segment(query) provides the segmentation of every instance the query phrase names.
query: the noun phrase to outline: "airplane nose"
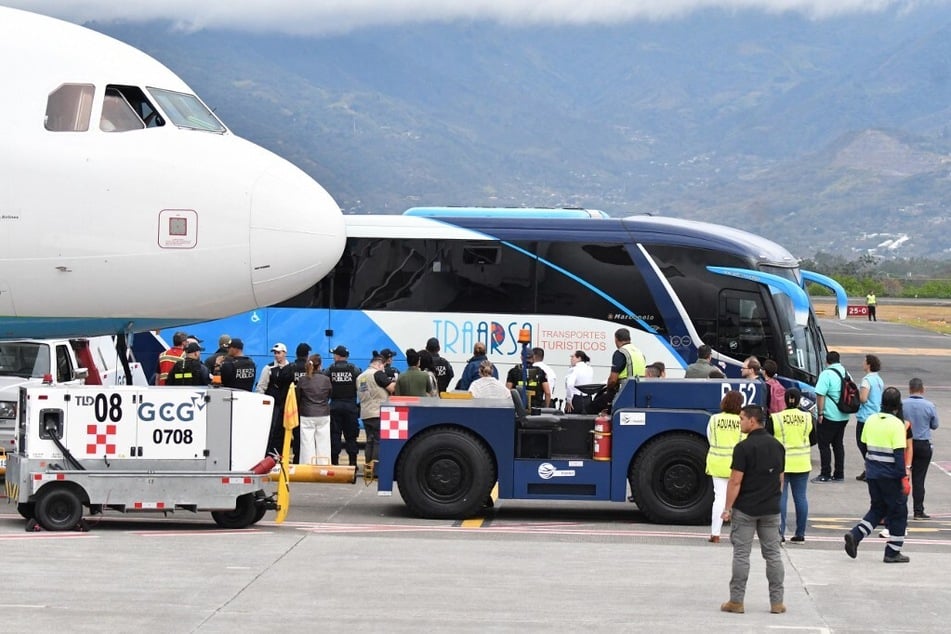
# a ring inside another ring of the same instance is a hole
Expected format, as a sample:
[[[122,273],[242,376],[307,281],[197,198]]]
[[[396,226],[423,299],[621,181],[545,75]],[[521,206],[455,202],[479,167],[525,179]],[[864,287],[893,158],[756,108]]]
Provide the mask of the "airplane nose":
[[[262,307],[281,302],[302,292],[319,281],[338,261],[344,247],[346,230],[340,209],[330,195],[316,182],[297,168],[288,164],[282,169],[268,169],[256,182],[252,191],[250,221],[250,252],[252,288],[256,303]]]

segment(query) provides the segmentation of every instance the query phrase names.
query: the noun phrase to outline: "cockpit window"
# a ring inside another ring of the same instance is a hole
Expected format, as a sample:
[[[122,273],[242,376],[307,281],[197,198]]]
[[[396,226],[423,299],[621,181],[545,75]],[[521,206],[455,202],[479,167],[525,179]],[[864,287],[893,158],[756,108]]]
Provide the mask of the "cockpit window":
[[[172,123],[178,127],[190,129],[223,133],[227,130],[223,125],[205,105],[194,95],[149,87],[149,92]]]
[[[95,87],[90,84],[63,84],[49,94],[46,109],[44,125],[47,130],[60,132],[65,131],[80,132],[89,130],[93,100],[95,93]]]
[[[145,124],[121,92],[112,86],[108,86],[104,96],[102,114],[100,121],[100,129],[106,132],[119,132],[143,129]]]
[[[142,89],[137,86],[115,85],[107,85],[107,95],[118,93],[125,101],[134,112],[137,117],[144,125],[137,128],[145,127],[148,128],[165,126],[164,119]]]

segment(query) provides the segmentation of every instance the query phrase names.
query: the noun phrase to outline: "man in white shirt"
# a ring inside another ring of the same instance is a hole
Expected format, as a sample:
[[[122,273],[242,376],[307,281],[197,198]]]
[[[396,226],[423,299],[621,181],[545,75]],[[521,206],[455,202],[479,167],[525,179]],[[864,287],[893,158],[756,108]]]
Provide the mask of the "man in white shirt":
[[[556,396],[557,376],[553,369],[544,362],[545,353],[543,349],[538,347],[532,348],[533,360],[533,365],[543,370],[546,376],[550,387],[552,406],[554,407]]]

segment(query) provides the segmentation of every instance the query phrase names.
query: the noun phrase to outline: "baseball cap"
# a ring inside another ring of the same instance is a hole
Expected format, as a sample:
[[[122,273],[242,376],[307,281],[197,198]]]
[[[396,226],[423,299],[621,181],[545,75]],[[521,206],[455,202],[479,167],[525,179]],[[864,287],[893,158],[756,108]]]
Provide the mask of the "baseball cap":
[[[190,335],[187,335],[187,339],[193,340],[198,343],[203,343],[203,340],[192,334],[188,334]]]
[[[331,351],[331,354],[343,357],[349,357],[349,352],[347,348],[343,345],[339,345]]]
[[[388,348],[384,348],[378,353],[383,359],[387,359],[392,358],[396,356],[395,352]]]
[[[185,352],[188,353],[200,352],[202,349],[198,343],[194,342],[189,342],[185,348]]]
[[[274,352],[287,352],[287,349],[284,343],[277,343],[272,347],[271,351]]]
[[[229,347],[232,348],[243,350],[244,346],[243,341],[239,338],[232,338],[230,341]]]
[[[299,343],[296,348],[296,357],[305,357],[310,353],[312,349],[310,345],[306,343]]]
[[[219,347],[226,347],[230,345],[231,339],[230,335],[226,334],[222,334],[218,339],[218,343]]]

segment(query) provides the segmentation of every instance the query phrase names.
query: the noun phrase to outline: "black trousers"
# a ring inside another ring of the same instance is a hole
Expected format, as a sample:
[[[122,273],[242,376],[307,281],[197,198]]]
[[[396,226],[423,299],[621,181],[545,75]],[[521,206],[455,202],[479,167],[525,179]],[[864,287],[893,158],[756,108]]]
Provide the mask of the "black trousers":
[[[833,421],[824,418],[818,426],[817,434],[820,459],[820,476],[830,476],[837,479],[844,479],[844,434],[848,421]],[[833,471],[832,461],[833,455],[835,464]]]
[[[933,451],[931,441],[925,440],[913,440],[913,452],[911,481],[912,485],[913,511],[916,515],[924,512],[925,480],[928,468],[933,455]]]
[[[862,442],[861,437],[864,429],[865,421],[861,421],[857,420],[856,427],[856,443],[859,450],[862,456],[863,462],[863,466],[867,451],[867,444]]]
[[[358,450],[357,440],[359,432],[358,420],[359,416],[359,407],[355,401],[332,401],[330,405],[331,427],[331,464],[339,464],[339,455],[341,448],[345,449],[348,456],[350,465],[356,466]]]

